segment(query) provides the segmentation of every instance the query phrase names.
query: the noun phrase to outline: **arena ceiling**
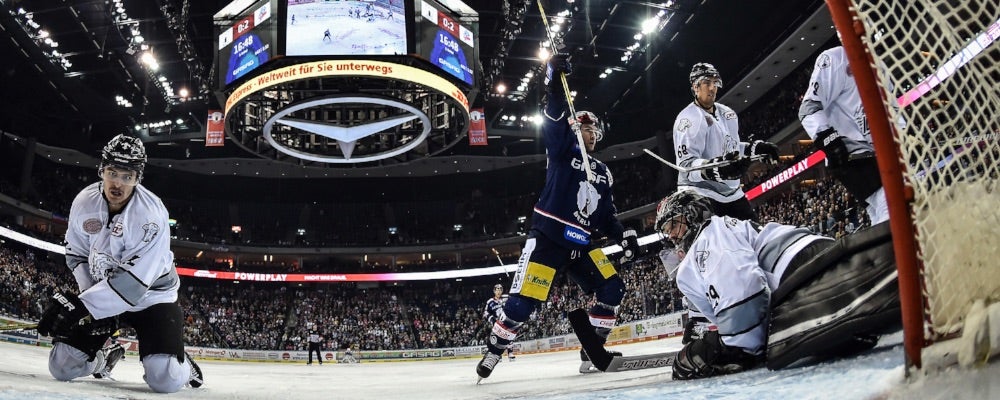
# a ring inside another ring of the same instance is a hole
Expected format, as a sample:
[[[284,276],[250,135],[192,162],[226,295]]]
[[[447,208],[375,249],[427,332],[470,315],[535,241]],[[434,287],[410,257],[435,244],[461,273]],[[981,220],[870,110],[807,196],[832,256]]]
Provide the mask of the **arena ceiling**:
[[[263,170],[283,176],[304,176],[293,166],[270,164],[235,146],[205,148],[203,138],[206,110],[220,107],[213,93],[213,16],[229,1],[153,0],[0,0],[0,107],[0,129],[24,137],[36,137],[43,147],[69,160],[91,158],[109,138],[141,124],[170,121],[171,135],[159,135],[148,145],[150,156],[164,166],[190,163],[193,169],[251,177]],[[789,61],[774,54],[794,36],[803,35],[803,48],[791,49],[789,58],[808,56],[807,42],[825,42],[833,32],[816,14],[825,5],[819,0],[726,1],[722,0],[673,0],[660,2],[587,0],[543,2],[550,19],[568,9],[571,13],[562,26],[563,51],[572,54],[575,69],[569,80],[578,109],[588,109],[606,118],[612,128],[601,147],[612,147],[606,154],[626,158],[653,144],[656,130],[668,127],[674,116],[689,100],[687,75],[693,62],[711,62],[719,68],[727,85],[722,94],[751,103],[787,73]],[[485,107],[490,146],[473,148],[462,142],[435,157],[441,161],[412,165],[419,175],[478,171],[540,162],[543,149],[534,125],[520,117],[536,115],[543,92],[539,48],[548,38],[535,1],[505,0],[466,0],[467,5],[478,12],[481,74],[473,105]],[[127,39],[137,32],[155,52],[160,69],[150,74]],[[38,29],[24,29],[23,14],[30,14]],[[461,163],[470,168],[446,172],[443,166]],[[658,16],[658,23],[647,23],[647,33],[639,37],[644,22]],[[180,100],[180,88],[190,90],[189,97]],[[172,95],[162,89],[166,82],[173,90]],[[496,92],[500,83],[507,87],[503,94]]]

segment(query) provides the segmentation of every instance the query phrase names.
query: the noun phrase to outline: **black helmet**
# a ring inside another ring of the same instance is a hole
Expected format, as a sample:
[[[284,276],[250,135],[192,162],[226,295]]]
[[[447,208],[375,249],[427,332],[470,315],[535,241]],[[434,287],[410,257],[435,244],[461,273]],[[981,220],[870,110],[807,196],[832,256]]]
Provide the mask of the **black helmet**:
[[[700,227],[714,214],[711,209],[711,203],[707,198],[689,190],[681,190],[661,200],[657,207],[655,226],[658,232],[662,232],[667,222],[678,216],[684,216],[687,225],[687,229],[684,235],[675,244],[678,250],[687,252],[700,231]]]
[[[147,159],[145,148],[141,140],[137,138],[119,134],[109,141],[102,151],[101,168],[111,165],[135,171],[141,176]]]
[[[692,68],[689,77],[689,82],[693,85],[701,79],[707,77],[715,78],[719,80],[719,88],[721,88],[722,84],[721,76],[716,68],[712,64],[706,63],[696,63]]]

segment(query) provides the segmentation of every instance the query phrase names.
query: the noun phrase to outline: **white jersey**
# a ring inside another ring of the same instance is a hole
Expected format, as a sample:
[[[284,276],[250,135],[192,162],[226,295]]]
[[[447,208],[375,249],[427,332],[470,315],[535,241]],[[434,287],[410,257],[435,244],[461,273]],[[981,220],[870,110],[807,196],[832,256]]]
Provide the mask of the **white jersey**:
[[[742,348],[752,353],[760,353],[766,346],[770,297],[770,293],[777,288],[782,275],[795,254],[815,240],[833,240],[825,237],[810,234],[807,230],[788,225],[769,223],[762,227],[752,222],[728,217],[713,216],[697,237],[681,262],[676,278],[677,286],[687,299],[692,310],[699,311],[716,326],[725,344]]]
[[[677,164],[684,167],[697,166],[707,163],[710,159],[734,152],[742,153],[747,144],[740,142],[737,113],[729,107],[716,102],[714,115],[692,102],[679,113],[675,121],[673,129],[674,150],[676,155]],[[704,179],[701,171],[693,171],[688,173],[678,172],[678,190],[691,190],[701,195],[723,203],[729,203],[745,196],[741,188],[739,179],[727,180],[721,182]]]
[[[858,90],[843,47],[839,46],[823,51],[816,60],[808,87],[799,110],[799,118],[808,135],[814,140],[819,132],[832,127],[843,137],[850,153],[873,152],[869,128]]]
[[[76,278],[81,293],[79,297],[94,318],[100,319],[128,312],[139,311],[156,304],[176,302],[179,281],[171,253],[167,210],[159,198],[141,185],[136,186],[131,198],[123,210],[113,217],[109,217],[108,204],[101,191],[101,181],[84,188],[75,198],[71,208],[66,235],[66,262]]]

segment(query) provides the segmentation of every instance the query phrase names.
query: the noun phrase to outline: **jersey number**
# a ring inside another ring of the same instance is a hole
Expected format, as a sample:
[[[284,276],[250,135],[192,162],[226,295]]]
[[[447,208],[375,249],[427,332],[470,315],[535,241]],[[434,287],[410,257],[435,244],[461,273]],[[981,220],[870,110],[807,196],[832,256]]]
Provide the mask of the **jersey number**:
[[[813,88],[813,94],[814,96],[818,96],[819,82],[813,82],[812,86]]]
[[[717,308],[719,304],[719,301],[720,297],[718,293],[714,287],[714,285],[710,285],[708,291],[707,295],[712,302],[713,304],[713,308]]]
[[[687,146],[683,144],[677,147],[679,148],[677,150],[678,158],[680,158],[683,156],[688,154]]]

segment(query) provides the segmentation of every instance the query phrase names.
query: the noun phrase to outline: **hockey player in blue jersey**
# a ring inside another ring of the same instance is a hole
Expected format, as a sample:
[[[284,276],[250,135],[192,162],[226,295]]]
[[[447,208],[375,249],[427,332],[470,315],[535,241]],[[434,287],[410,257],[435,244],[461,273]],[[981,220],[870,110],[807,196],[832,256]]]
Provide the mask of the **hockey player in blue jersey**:
[[[625,285],[612,263],[594,241],[604,235],[622,244],[623,251],[617,261],[623,263],[631,260],[638,248],[635,230],[625,229],[617,219],[612,196],[613,177],[605,164],[581,151],[576,134],[581,135],[587,152],[593,151],[595,144],[604,134],[601,124],[593,113],[582,110],[571,116],[560,75],[572,71],[566,54],[556,54],[549,60],[546,77],[547,103],[544,108],[543,137],[547,153],[546,182],[534,210],[532,226],[518,262],[518,268],[510,288],[510,295],[492,329],[487,345],[488,350],[476,368],[481,379],[488,377],[538,304],[547,301],[556,273],[564,273],[587,293],[594,293],[596,301],[589,311],[591,324],[598,336],[605,340],[616,323],[616,312],[625,294]],[[585,161],[593,173],[593,178],[589,180],[584,165]]]
[[[501,314],[502,307],[509,297],[509,296],[503,293],[503,286],[500,284],[495,284],[493,291],[493,296],[487,300],[483,315],[491,329]],[[516,357],[514,356],[515,347],[512,345],[507,348],[507,354],[510,361],[514,361]]]
[[[742,371],[765,362],[770,369],[778,369],[809,360],[848,355],[874,346],[880,333],[898,329],[900,321],[899,296],[892,240],[886,222],[836,240],[794,226],[772,223],[761,225],[751,221],[716,215],[709,199],[695,192],[681,190],[662,200],[657,209],[656,228],[684,254],[676,275],[677,286],[690,303],[690,307],[704,314],[718,328],[686,344],[678,354],[673,366],[674,380],[695,379]]]

